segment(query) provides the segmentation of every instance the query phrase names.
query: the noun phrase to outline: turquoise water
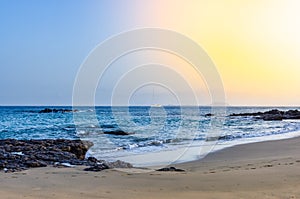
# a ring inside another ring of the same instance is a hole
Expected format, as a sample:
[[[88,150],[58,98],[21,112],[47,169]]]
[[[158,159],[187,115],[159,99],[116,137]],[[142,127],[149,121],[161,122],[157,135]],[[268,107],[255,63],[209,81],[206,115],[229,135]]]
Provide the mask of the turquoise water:
[[[192,143],[202,142],[206,140],[214,124],[210,122],[216,118],[221,118],[222,124],[217,130],[217,136],[220,137],[216,144],[229,143],[238,143],[256,139],[260,141],[272,139],[272,136],[281,135],[281,138],[287,137],[292,133],[300,129],[300,121],[265,121],[259,120],[249,117],[227,117],[232,113],[237,113],[267,111],[276,107],[228,107],[224,113],[211,117],[204,116],[213,110],[209,107],[163,107],[159,108],[145,107],[102,107],[83,107],[77,108],[77,113],[38,113],[45,108],[72,109],[72,107],[0,107],[0,139],[12,138],[19,139],[43,139],[47,138],[54,139],[61,138],[90,140],[94,142],[94,147],[90,150],[90,154],[103,159],[115,159],[134,154],[144,154],[158,152],[171,151],[188,146]],[[134,133],[133,135],[121,136],[103,134],[104,131],[114,131],[119,130]],[[277,107],[282,110],[297,109],[297,107],[293,108]]]

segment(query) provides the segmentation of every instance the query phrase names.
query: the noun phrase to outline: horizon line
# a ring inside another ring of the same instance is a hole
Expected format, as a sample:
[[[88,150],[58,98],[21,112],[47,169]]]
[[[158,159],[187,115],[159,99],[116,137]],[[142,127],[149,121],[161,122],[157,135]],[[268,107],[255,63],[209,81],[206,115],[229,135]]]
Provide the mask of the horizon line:
[[[111,105],[107,104],[89,105],[77,105],[77,106],[69,104],[35,104],[0,104],[0,107],[45,107],[140,107],[151,106],[150,104],[148,105],[149,104],[139,105],[141,104],[133,105]],[[300,105],[230,105],[223,105],[225,106],[219,105],[192,105],[186,104],[182,105],[170,104],[165,105],[163,104],[160,106],[165,107],[170,107],[174,106],[185,107],[300,107]]]

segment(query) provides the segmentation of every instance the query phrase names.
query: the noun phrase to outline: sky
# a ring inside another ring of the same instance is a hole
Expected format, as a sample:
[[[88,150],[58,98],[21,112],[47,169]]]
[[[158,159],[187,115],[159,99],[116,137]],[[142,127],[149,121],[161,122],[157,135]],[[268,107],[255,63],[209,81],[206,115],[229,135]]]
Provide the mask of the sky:
[[[28,0],[24,1],[10,0],[0,0],[0,105],[68,105],[72,104],[73,85],[80,67],[89,54],[97,45],[113,35],[126,31],[139,28],[150,27],[160,28],[175,31],[188,37],[193,40],[206,51],[215,64],[222,80],[226,97],[226,102],[230,105],[300,106],[300,19],[300,2],[296,0],[190,0],[96,0],[54,0],[50,1]],[[144,95],[141,89],[133,95],[136,99],[130,99],[132,103],[149,103],[152,88],[145,86]],[[109,93],[111,86],[107,80],[107,87],[100,85],[97,94],[100,104],[107,104],[109,100],[102,91],[106,89]],[[191,76],[189,80],[194,89],[202,88],[204,80],[197,80]],[[162,90],[159,103],[169,103],[170,92],[164,95]],[[187,77],[189,72],[183,71],[177,67],[176,71]],[[209,103],[206,96],[203,105]],[[119,70],[117,65],[112,73]],[[207,95],[206,91],[200,89],[199,92],[203,92]]]

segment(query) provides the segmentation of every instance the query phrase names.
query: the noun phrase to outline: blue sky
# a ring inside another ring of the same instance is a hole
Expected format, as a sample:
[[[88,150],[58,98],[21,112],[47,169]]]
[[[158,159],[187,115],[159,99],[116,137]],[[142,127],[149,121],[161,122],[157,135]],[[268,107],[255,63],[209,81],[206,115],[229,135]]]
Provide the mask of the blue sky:
[[[23,104],[27,105],[44,104],[71,104],[72,100],[72,95],[73,83],[80,65],[84,60],[90,51],[99,43],[108,37],[121,31],[136,27],[135,20],[128,19],[126,4],[121,1],[82,1],[66,0],[62,1],[58,0],[50,1],[28,0],[24,1],[6,0],[0,1],[0,24],[1,28],[0,35],[0,104],[5,105],[10,105]]]

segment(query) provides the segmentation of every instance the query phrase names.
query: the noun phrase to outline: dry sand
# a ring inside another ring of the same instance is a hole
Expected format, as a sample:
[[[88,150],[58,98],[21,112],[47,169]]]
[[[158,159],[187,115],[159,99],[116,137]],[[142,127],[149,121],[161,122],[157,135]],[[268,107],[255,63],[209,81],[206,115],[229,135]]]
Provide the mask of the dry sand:
[[[286,140],[257,143],[237,146],[220,151],[209,155],[203,160],[176,165],[177,168],[183,168],[188,171],[182,173],[168,172],[159,172],[133,173],[139,170],[130,170],[130,172],[113,170],[108,170],[96,173],[92,172],[85,172],[82,167],[70,168],[52,168],[52,167],[33,169],[16,173],[0,173],[0,198],[37,198],[41,199],[45,198],[70,198],[74,199],[85,198],[120,198],[124,199],[159,198],[238,198],[300,198],[300,137]]]

